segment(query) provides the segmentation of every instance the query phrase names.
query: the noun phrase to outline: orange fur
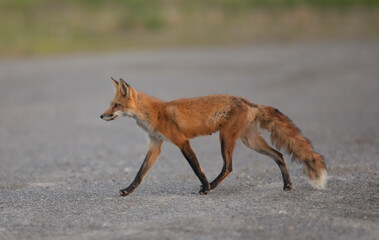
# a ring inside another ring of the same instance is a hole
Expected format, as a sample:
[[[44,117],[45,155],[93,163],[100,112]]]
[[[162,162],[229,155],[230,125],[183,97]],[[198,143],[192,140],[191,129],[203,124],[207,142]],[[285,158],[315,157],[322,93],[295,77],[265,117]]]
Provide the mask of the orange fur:
[[[274,159],[279,166],[283,176],[284,190],[290,190],[292,186],[286,165],[281,154],[267,145],[260,136],[257,125],[271,132],[271,140],[278,148],[285,148],[288,152],[293,154],[293,158],[303,163],[307,174],[317,187],[321,188],[326,184],[320,180],[325,176],[325,166],[322,156],[314,152],[310,143],[287,117],[272,107],[254,104],[241,97],[229,95],[214,95],[185,99],[180,99],[168,102],[162,101],[137,91],[122,80],[118,82],[112,79],[116,93],[110,107],[101,117],[109,121],[124,116],[128,116],[136,119],[137,124],[147,132],[153,146],[159,146],[164,141],[169,141],[179,147],[202,183],[201,193],[205,194],[218,185],[232,170],[232,154],[236,141],[239,137],[249,147]],[[224,164],[223,168],[219,176],[209,184],[198,163],[196,156],[189,144],[189,139],[199,136],[211,134],[220,130],[220,140]],[[123,196],[131,193],[138,185],[147,171],[160,153],[156,150],[152,161],[151,153],[147,155],[144,163],[146,167],[141,169],[132,185],[120,192]]]
[[[313,182],[316,188],[325,188],[326,177],[325,164],[322,156],[314,151],[309,140],[301,135],[301,131],[295,126],[289,118],[273,107],[258,105],[258,109],[259,109],[257,117],[261,128],[269,130],[271,133],[270,137],[272,142],[279,148],[284,148],[292,155],[292,159],[297,160],[304,164],[304,169],[306,173]]]

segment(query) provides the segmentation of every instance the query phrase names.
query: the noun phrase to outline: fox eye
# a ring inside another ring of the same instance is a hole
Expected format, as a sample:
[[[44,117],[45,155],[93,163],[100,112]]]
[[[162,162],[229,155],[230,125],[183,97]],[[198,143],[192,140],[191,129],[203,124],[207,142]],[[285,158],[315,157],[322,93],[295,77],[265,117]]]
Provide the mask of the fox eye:
[[[114,104],[114,108],[116,108],[120,106],[120,104],[116,103]]]

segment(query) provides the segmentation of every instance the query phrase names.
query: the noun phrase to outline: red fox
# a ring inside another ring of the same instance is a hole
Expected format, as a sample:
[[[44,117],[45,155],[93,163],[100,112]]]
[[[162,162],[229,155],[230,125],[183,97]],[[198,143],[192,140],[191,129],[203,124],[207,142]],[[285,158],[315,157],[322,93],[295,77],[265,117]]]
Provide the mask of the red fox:
[[[230,95],[214,95],[185,99],[180,99],[168,102],[162,101],[137,91],[122,79],[118,82],[111,78],[115,91],[115,96],[109,107],[100,117],[108,122],[126,116],[134,118],[139,126],[147,132],[150,142],[149,149],[144,161],[134,180],[127,188],[120,190],[120,196],[127,196],[137,188],[146,174],[153,165],[161,151],[161,146],[164,141],[169,141],[179,148],[202,184],[199,194],[207,194],[221,183],[232,171],[232,155],[238,137],[248,147],[273,159],[279,166],[282,176],[285,190],[292,190],[292,185],[285,161],[282,154],[269,146],[259,132],[259,128],[265,129],[271,132],[270,137],[272,142],[278,148],[284,148],[292,155],[292,159],[296,160],[304,165],[304,169],[314,187],[320,189],[325,188],[327,176],[323,157],[314,151],[309,140],[301,135],[300,130],[293,124],[289,118],[273,107],[253,103],[244,98]],[[214,180],[209,183],[188,140],[198,136],[208,135],[218,131],[221,132],[219,136],[223,161],[223,166],[221,172]]]

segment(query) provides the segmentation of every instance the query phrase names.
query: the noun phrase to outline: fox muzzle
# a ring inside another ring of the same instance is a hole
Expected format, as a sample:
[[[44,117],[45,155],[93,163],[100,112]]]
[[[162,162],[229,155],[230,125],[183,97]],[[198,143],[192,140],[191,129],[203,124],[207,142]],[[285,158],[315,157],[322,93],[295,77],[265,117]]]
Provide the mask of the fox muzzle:
[[[100,117],[100,118],[105,120],[108,121],[113,120],[115,116],[112,114],[102,114]]]

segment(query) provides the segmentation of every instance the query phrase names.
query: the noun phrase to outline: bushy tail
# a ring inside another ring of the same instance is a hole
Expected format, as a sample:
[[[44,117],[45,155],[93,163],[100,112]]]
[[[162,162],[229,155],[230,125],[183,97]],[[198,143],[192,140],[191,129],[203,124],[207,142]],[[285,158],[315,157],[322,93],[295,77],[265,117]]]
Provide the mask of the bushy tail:
[[[277,147],[286,149],[292,156],[292,160],[296,160],[303,163],[305,172],[310,178],[312,186],[319,189],[324,189],[326,185],[327,174],[323,157],[314,151],[310,142],[308,139],[301,135],[300,131],[292,122],[289,118],[276,109],[272,107],[262,105],[258,105],[257,119],[261,128],[268,130],[272,133],[270,136],[272,143],[276,145]]]

